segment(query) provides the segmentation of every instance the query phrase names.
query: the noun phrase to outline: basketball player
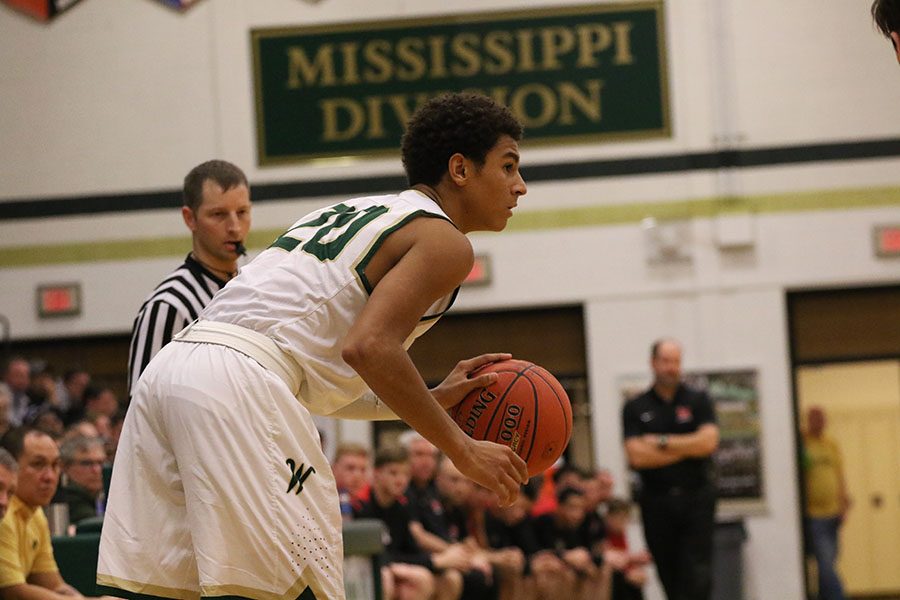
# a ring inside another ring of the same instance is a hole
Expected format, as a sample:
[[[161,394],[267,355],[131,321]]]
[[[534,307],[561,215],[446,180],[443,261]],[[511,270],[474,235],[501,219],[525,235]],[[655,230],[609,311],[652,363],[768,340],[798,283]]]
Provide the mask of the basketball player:
[[[898,62],[900,62],[900,0],[874,0],[871,11],[875,24],[882,33],[891,40]]]
[[[343,599],[341,521],[335,483],[310,413],[346,418],[403,419],[446,454],[465,475],[497,493],[503,503],[513,501],[527,476],[526,464],[508,447],[467,437],[445,412],[473,389],[495,382],[494,373],[468,378],[471,371],[509,354],[487,354],[461,361],[438,387],[429,391],[405,350],[447,310],[475,260],[466,232],[503,229],[526,187],[518,169],[521,125],[507,109],[480,95],[448,94],[427,102],[411,119],[402,144],[403,162],[411,188],[399,194],[352,199],[317,211],[298,221],[223,288],[200,316],[157,355],[138,382],[120,440],[100,549],[98,583],[131,592],[182,599],[206,596]]]
[[[154,290],[141,307],[134,323],[129,351],[128,376],[128,390],[130,394],[142,372],[159,350],[190,322],[194,321],[216,292],[237,273],[239,256],[245,252],[243,244],[251,223],[251,203],[248,181],[242,170],[237,166],[223,160],[211,160],[198,165],[184,179],[182,217],[192,236],[192,249],[181,266],[166,277]]]

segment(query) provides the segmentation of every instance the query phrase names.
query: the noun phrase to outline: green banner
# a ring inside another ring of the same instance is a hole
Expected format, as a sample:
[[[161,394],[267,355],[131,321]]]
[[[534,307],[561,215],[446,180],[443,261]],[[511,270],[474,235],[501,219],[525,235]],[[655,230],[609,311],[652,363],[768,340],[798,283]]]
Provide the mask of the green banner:
[[[265,165],[328,157],[396,153],[405,123],[418,106],[432,96],[449,91],[478,91],[510,107],[526,126],[526,142],[562,143],[670,135],[662,2],[644,2],[495,13],[481,13],[419,19],[252,31],[259,163]]]

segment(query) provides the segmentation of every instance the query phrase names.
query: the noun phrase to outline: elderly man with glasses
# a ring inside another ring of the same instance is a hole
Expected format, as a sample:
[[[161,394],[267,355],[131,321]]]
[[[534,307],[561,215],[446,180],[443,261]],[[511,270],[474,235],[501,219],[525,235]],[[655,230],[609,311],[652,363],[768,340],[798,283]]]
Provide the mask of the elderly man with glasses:
[[[69,508],[69,521],[76,524],[85,519],[103,514],[103,504],[105,500],[103,493],[103,467],[106,461],[106,454],[103,438],[78,436],[62,442],[60,449],[63,477],[57,493],[52,502],[66,503]]]

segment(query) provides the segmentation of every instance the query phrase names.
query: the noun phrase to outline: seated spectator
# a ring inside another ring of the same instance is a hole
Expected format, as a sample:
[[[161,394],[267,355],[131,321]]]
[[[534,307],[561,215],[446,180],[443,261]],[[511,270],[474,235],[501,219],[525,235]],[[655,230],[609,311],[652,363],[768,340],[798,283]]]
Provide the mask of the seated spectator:
[[[626,529],[631,519],[632,504],[628,501],[618,498],[613,498],[608,501],[605,521],[607,537],[604,543],[607,549],[605,556],[609,557],[609,561],[614,567],[612,583],[612,600],[643,600],[642,588],[648,578],[644,567],[651,561],[649,553],[645,551],[634,553],[629,551],[626,533]],[[613,553],[617,553],[620,558],[612,559]]]
[[[387,598],[413,598],[424,600],[433,597],[435,590],[435,579],[431,571],[433,566],[428,556],[417,547],[409,531],[409,515],[401,499],[409,480],[409,470],[406,451],[401,448],[388,447],[377,451],[375,458],[375,467],[369,500],[356,500],[354,504],[354,518],[377,518],[386,524],[388,537],[384,555],[385,564],[382,568],[382,582]]]
[[[84,403],[85,413],[88,418],[97,415],[104,415],[109,418],[116,414],[120,407],[118,398],[114,391],[108,387],[104,387],[99,389],[97,393],[88,397],[86,394]]]
[[[408,430],[401,435],[399,440],[409,455],[410,482],[404,493],[412,520],[412,533],[418,545],[426,552],[450,561],[444,577],[452,580],[452,585],[457,586],[457,581],[461,582],[463,596],[476,598],[484,592],[487,586],[485,576],[472,573],[474,565],[472,553],[446,541],[433,533],[442,529],[442,507],[435,480],[440,453],[437,447],[414,430]],[[485,571],[489,570],[489,566],[482,562],[479,566]]]
[[[475,485],[460,472],[448,458],[440,457],[434,481],[434,496],[429,503],[409,504],[412,521],[410,528],[419,546],[431,554],[458,552],[469,557],[467,564],[458,564],[453,567],[460,572],[463,581],[462,598],[475,600],[493,598],[496,594],[493,578],[493,569],[486,554],[471,536],[469,531],[470,503]]]
[[[24,427],[6,434],[3,441],[6,448],[17,461],[18,467],[17,487],[5,516],[0,524],[0,600],[68,600],[83,597],[73,588],[65,583],[54,560],[48,523],[41,507],[49,503],[55,492],[59,477],[59,451],[53,439],[45,433]]]
[[[68,505],[70,522],[76,524],[82,520],[103,514],[103,467],[106,461],[106,455],[103,440],[99,438],[90,438],[78,436],[67,440],[60,446],[60,454],[62,462],[63,480],[53,500]]]
[[[23,424],[30,425],[38,414],[57,406],[56,387],[55,375],[51,367],[44,361],[33,361],[31,365],[31,381],[27,392],[30,399],[30,403],[23,417]]]
[[[126,408],[121,408],[110,420],[109,434],[106,440],[107,464],[112,465],[114,461],[126,413]]]
[[[12,395],[10,419],[13,426],[21,425],[24,417],[31,403],[28,392],[31,382],[31,367],[28,361],[19,356],[7,360],[4,371],[3,380],[10,390]]]
[[[439,454],[438,448],[414,430],[407,430],[398,439],[409,455],[410,473],[410,482],[405,494],[412,514],[422,516],[427,507],[438,501],[435,480]]]
[[[611,480],[611,476],[601,478],[596,475],[584,478],[581,482],[581,488],[577,488],[582,491],[585,505],[585,516],[581,528],[581,536],[593,556],[602,556],[607,559],[606,552],[607,548],[604,544],[606,536],[606,528],[604,517],[606,509],[605,502],[609,497],[605,492],[610,489],[607,483],[607,479]]]
[[[114,391],[108,387],[100,387],[88,386],[84,393],[83,405],[70,410],[67,414],[66,422],[70,424],[75,421],[86,419],[93,421],[94,418],[99,415],[104,415],[108,418],[112,418],[120,408],[118,399]]]
[[[334,475],[343,519],[352,518],[353,504],[354,499],[365,500],[369,498],[368,488],[369,484],[370,458],[369,451],[366,447],[359,444],[346,443],[338,445],[332,464],[332,470]]]
[[[576,598],[609,598],[611,573],[610,567],[604,564],[602,550],[599,544],[587,535],[587,529],[583,526],[586,515],[586,504],[583,491],[573,488],[562,488],[558,494],[558,508],[555,514],[546,514],[535,518],[534,524],[536,536],[539,544],[543,549],[553,550],[575,574],[578,582]]]
[[[558,505],[558,492],[564,488],[583,489],[585,477],[579,469],[573,465],[563,462],[559,462],[545,471],[542,476],[542,484],[537,498],[532,508],[532,516],[535,517],[556,512]]]
[[[85,390],[92,380],[90,374],[83,370],[68,370],[57,384],[57,390],[56,395],[58,402],[58,406],[64,413],[69,411],[73,408],[83,406],[83,397]]]
[[[501,600],[521,599],[525,557],[523,550],[513,547],[494,548],[489,543],[485,524],[488,506],[498,503],[496,494],[466,478],[448,458],[444,457],[439,466],[436,484],[443,505],[450,539],[456,538],[469,546],[473,552],[473,571],[477,576],[480,570],[490,577],[487,581],[491,586],[481,593],[483,597],[497,597]],[[464,597],[470,598],[464,585]]]
[[[70,424],[66,429],[60,441],[62,443],[71,438],[81,436],[91,438],[96,438],[101,436],[93,423],[85,419],[81,419]]]
[[[613,496],[614,482],[611,472],[607,469],[603,468],[599,468],[589,477],[584,479],[582,486],[585,496],[588,512],[595,512],[602,516],[605,514],[605,504]]]
[[[111,418],[105,414],[101,413],[89,413],[87,418],[94,426],[97,430],[100,438],[106,440],[110,437],[111,431]]]
[[[524,577],[518,587],[514,586],[508,597],[526,600],[547,600],[570,599],[575,597],[576,579],[575,575],[557,555],[555,551],[541,549],[537,541],[530,512],[541,487],[541,482],[533,480],[523,487],[516,501],[510,506],[500,506],[495,495],[487,505],[484,523],[486,543],[492,548],[498,550],[514,549],[522,552],[525,558]]]
[[[4,383],[0,382],[0,438],[13,427],[12,418],[12,393],[9,387]]]
[[[9,452],[0,447],[0,521],[5,516],[11,499],[15,492],[17,481],[18,464]]]
[[[410,470],[407,451],[402,447],[385,447],[376,452],[370,500],[358,503],[354,511],[355,518],[379,518],[387,526],[389,538],[385,553],[388,564],[397,563],[421,567],[433,573],[433,599],[438,600],[459,600],[462,590],[462,578],[455,566],[466,566],[468,558],[464,551],[456,550],[430,555],[419,547],[410,530],[410,515],[403,492],[409,484]]]
[[[29,414],[25,424],[49,435],[55,440],[59,440],[62,436],[64,432],[64,424],[60,411],[54,407],[50,406],[43,406],[40,410]]]

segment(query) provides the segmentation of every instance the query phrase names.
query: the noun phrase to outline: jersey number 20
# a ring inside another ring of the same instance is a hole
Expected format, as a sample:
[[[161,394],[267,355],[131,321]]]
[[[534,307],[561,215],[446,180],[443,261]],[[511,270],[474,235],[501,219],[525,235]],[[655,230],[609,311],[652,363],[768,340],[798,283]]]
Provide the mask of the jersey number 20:
[[[294,226],[273,242],[270,247],[275,247],[290,251],[300,246],[302,251],[309,253],[323,261],[335,259],[349,242],[362,227],[382,214],[388,212],[388,208],[384,206],[372,206],[360,211],[344,204],[339,204],[315,218]],[[300,228],[318,228],[308,240],[298,239],[287,235]],[[331,237],[328,241],[322,241],[325,236]],[[332,237],[331,233],[341,231]]]

